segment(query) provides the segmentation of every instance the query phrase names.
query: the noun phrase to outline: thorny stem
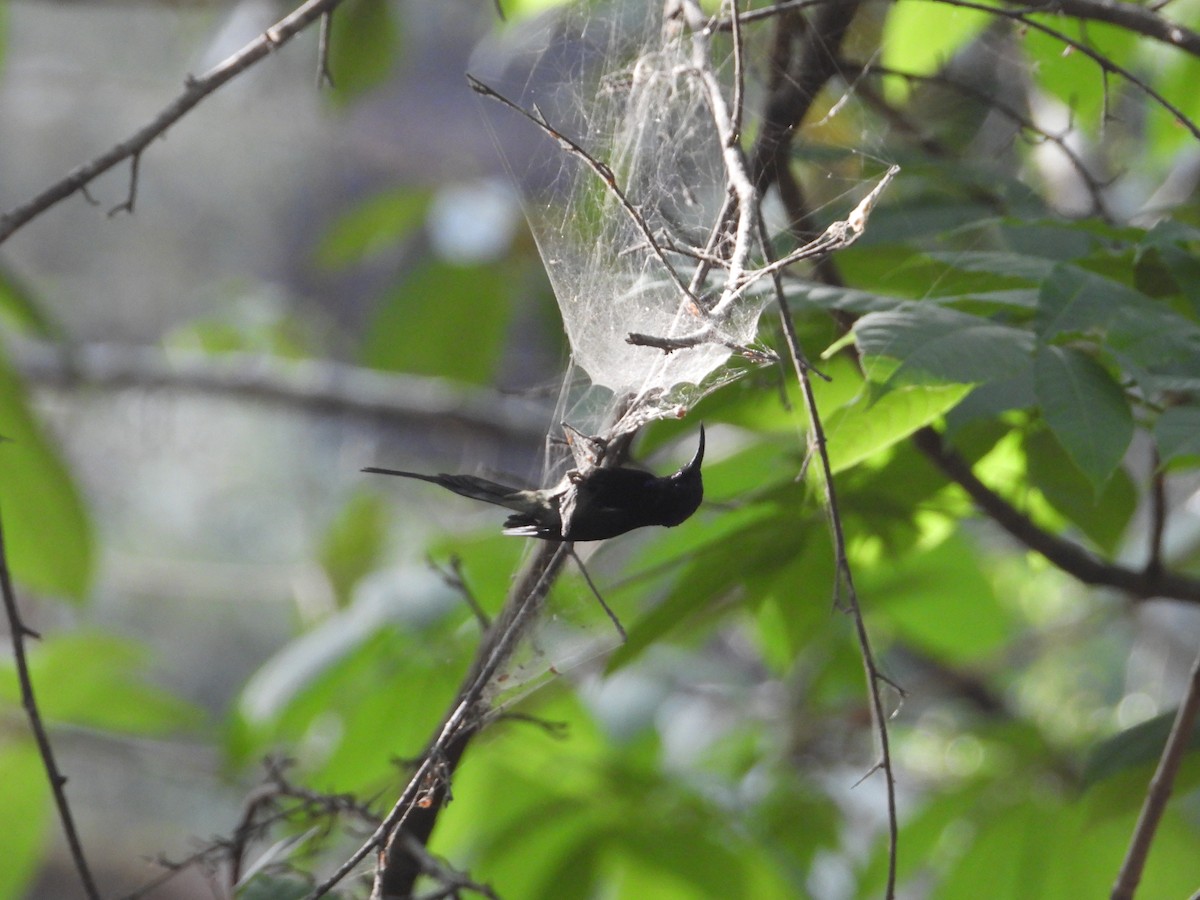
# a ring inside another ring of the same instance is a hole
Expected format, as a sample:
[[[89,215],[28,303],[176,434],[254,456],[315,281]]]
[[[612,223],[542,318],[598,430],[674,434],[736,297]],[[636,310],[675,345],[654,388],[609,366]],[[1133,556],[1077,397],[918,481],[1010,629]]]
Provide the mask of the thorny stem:
[[[899,828],[896,807],[895,779],[880,682],[891,684],[878,667],[860,606],[849,561],[823,425],[812,388],[810,368],[801,349],[779,275],[784,265],[772,262],[770,238],[761,209],[760,197],[751,179],[737,133],[711,65],[706,32],[694,31],[694,63],[708,90],[710,110],[721,141],[728,182],[736,198],[736,236],[728,267],[728,288],[713,312],[716,316],[729,303],[740,296],[751,281],[767,275],[772,276],[784,333],[795,373],[801,388],[809,423],[810,442],[820,461],[827,510],[833,535],[837,579],[834,590],[840,602],[844,587],[844,606],[851,614],[863,663],[873,722],[881,745],[878,765],[886,780],[889,856],[886,898],[893,898],[895,890]],[[866,220],[879,195],[899,169],[893,166],[873,191],[857,207],[838,231],[831,227],[817,242],[829,237],[829,249],[850,244],[865,230]],[[744,274],[755,231],[766,263],[751,275]],[[736,0],[732,0],[733,38],[737,46],[741,39]],[[684,0],[697,16],[700,12],[694,0]],[[740,58],[740,51],[735,48],[735,60]],[[735,97],[740,98],[742,91],[735,89]],[[740,65],[734,75],[742,77]]]
[[[49,738],[36,700],[25,647],[25,638],[37,635],[24,624],[17,605],[5,549],[2,525],[0,525],[0,588],[9,624],[14,657],[23,705],[49,781],[72,859],[87,897],[91,900],[99,900],[100,895],[87,862],[65,791],[67,780],[57,766]]]
[[[771,265],[771,245],[760,206],[755,214],[760,242],[775,291],[783,333],[802,394],[809,422],[810,448],[819,458],[827,512],[833,539],[836,571],[835,598],[848,610],[853,621],[865,675],[873,724],[879,740],[878,769],[884,773],[887,798],[888,843],[888,869],[885,896],[889,900],[895,896],[899,835],[895,777],[881,683],[894,685],[879,669],[862,613],[846,549],[845,538],[823,425],[815,399],[808,364],[802,351],[780,279],[781,267]],[[857,3],[847,2],[823,9],[823,22],[810,23],[804,55],[799,61],[800,78],[787,71],[777,82],[751,166],[753,178],[760,191],[775,183],[782,192],[792,182],[786,154],[794,128],[798,126],[822,85],[834,74],[837,48],[857,10]],[[858,237],[880,191],[895,173],[894,168],[847,219],[851,241]],[[807,211],[793,204],[788,207],[798,225],[807,218]],[[775,62],[787,64],[786,44],[782,45]],[[781,20],[781,29],[788,27],[785,20]]]
[[[896,885],[899,829],[896,802],[895,776],[890,747],[890,739],[880,686],[881,682],[895,686],[879,669],[862,612],[846,550],[845,538],[823,425],[812,387],[809,367],[802,352],[777,269],[772,275],[785,341],[802,394],[809,423],[810,453],[815,452],[820,463],[826,508],[833,538],[836,576],[835,601],[849,612],[853,622],[865,673],[873,724],[878,736],[880,754],[877,768],[883,772],[886,785],[889,851],[886,898],[894,898]],[[766,248],[766,228],[760,210],[758,224]]]

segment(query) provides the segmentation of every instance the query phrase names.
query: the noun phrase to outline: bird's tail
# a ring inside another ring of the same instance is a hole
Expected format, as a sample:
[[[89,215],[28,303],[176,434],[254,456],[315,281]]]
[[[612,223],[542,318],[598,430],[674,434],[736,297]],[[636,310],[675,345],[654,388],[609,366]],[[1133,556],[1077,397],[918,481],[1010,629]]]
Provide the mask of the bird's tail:
[[[530,507],[529,492],[479,477],[467,475],[452,475],[448,474],[430,475],[400,470],[374,467],[366,467],[362,472],[384,474],[420,480],[436,484],[463,496],[504,507],[519,512],[528,512]]]

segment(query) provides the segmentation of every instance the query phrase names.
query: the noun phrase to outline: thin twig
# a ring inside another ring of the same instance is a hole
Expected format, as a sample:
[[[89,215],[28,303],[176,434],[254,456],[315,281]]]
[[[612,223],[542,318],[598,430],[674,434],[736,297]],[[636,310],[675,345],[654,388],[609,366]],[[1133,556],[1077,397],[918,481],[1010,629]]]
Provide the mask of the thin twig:
[[[317,89],[328,88],[333,88],[335,84],[330,64],[331,40],[333,17],[333,9],[322,15],[318,34],[317,67]]]
[[[1126,31],[1139,34],[1181,49],[1194,56],[1200,56],[1200,34],[1179,23],[1158,15],[1157,10],[1161,5],[1150,4],[1146,5],[1110,0],[1004,0],[1028,13],[1044,11],[1049,14],[1068,16],[1082,20],[1095,20],[1113,24]]]
[[[122,212],[133,214],[135,205],[140,177],[140,168],[143,150],[137,150],[130,158],[130,168],[129,185],[126,200],[110,209],[107,216],[111,218]]]
[[[428,559],[429,564],[440,576],[446,585],[463,597],[479,625],[485,631],[490,627],[491,621],[465,580],[461,558],[455,553],[450,558],[446,567],[439,566],[430,555]]]
[[[474,663],[439,730],[426,749],[402,793],[375,832],[308,896],[313,900],[328,893],[376,849],[381,849],[375,882],[375,892],[383,896],[404,895],[420,872],[406,846],[409,835],[424,843],[430,833],[445,796],[446,784],[471,738],[483,721],[482,703],[485,692],[535,620],[542,603],[567,554],[564,544],[545,542],[540,547],[515,584],[509,600],[482,643]],[[410,820],[417,816],[422,820],[418,831]]]
[[[18,608],[6,554],[2,524],[0,524],[0,585],[9,626],[16,669],[21,692],[22,704],[30,724],[52,791],[72,859],[85,893],[90,900],[99,900],[100,895],[87,862],[65,791],[67,779],[58,768],[49,738],[36,699],[26,653],[25,642],[27,637],[38,638],[37,634],[24,624]],[[10,823],[10,827],[20,827],[21,823]]]
[[[1102,180],[1093,174],[1080,154],[1070,142],[1071,129],[1055,134],[1041,127],[1029,116],[978,88],[941,73],[922,74],[874,63],[864,64],[842,60],[839,65],[843,73],[856,72],[860,76],[880,77],[889,75],[916,83],[934,84],[953,90],[986,106],[1019,127],[1030,143],[1043,142],[1053,144],[1070,164],[1091,198],[1094,213],[1111,222],[1114,218],[1104,198],[1104,191],[1115,179]],[[889,104],[876,90],[861,89],[862,96],[893,123],[905,128],[909,132],[916,133],[916,129],[902,117],[899,111]],[[924,135],[918,135],[923,150],[938,155],[946,155],[944,148]]]
[[[1154,774],[1151,779],[1127,852],[1111,894],[1111,900],[1132,900],[1143,871],[1157,827],[1165,811],[1178,770],[1187,751],[1200,709],[1200,653],[1193,664],[1187,687]]]
[[[1031,17],[1031,11],[1026,7],[1020,10],[1007,10],[968,0],[934,0],[945,5],[979,11],[998,17],[1020,22],[1024,26],[1042,32],[1092,60],[1102,72],[1119,75],[1172,115],[1180,125],[1189,131],[1193,137],[1200,139],[1200,127],[1186,113],[1130,70],[1113,61],[1109,56],[1074,38]]]
[[[537,109],[532,112],[526,110],[468,73],[466,77],[472,90],[513,110],[536,126],[557,143],[563,151],[579,159],[596,174],[617,199],[646,242],[648,247],[672,282],[694,310],[696,315],[700,315],[702,308],[700,302],[684,283],[658,243],[644,216],[625,194],[609,165],[591,154],[577,142],[555,129]]]
[[[570,554],[578,567],[592,593],[616,629],[622,644],[628,642],[627,634],[620,620],[609,606],[593,581],[585,565],[572,545],[570,548]]]
[[[186,78],[184,91],[149,122],[125,140],[81,166],[25,203],[0,216],[0,243],[45,211],[83,188],[100,175],[127,159],[134,160],[130,193],[125,204],[131,209],[136,187],[136,163],[144,150],[201,101],[245,70],[265,58],[319,18],[333,11],[343,0],[308,0],[245,47],[201,76]]]
[[[880,684],[895,685],[879,668],[862,613],[849,562],[835,484],[827,450],[825,432],[813,390],[809,370],[783,290],[779,267],[772,267],[771,245],[760,206],[755,220],[766,261],[764,268],[772,279],[784,337],[801,390],[809,422],[810,452],[814,452],[820,462],[826,509],[833,539],[836,571],[835,598],[851,615],[863,665],[872,719],[879,742],[879,759],[875,769],[884,773],[887,801],[888,843],[888,869],[885,897],[889,900],[895,896],[898,865],[899,835],[895,778],[886,713]],[[857,2],[842,2],[825,7],[805,35],[804,50],[795,70],[781,76],[770,98],[750,168],[753,182],[761,193],[774,183],[783,195],[790,188],[795,195],[788,207],[794,224],[806,223],[810,217],[792,177],[787,157],[792,135],[822,86],[835,74],[837,49],[857,11]],[[847,227],[861,232],[877,196],[895,172],[890,170],[882,183],[864,199],[847,220]],[[787,45],[778,47],[777,65],[785,62]],[[780,28],[787,28],[787,19],[780,19]]]
[[[815,452],[820,464],[827,513],[833,538],[836,575],[835,598],[849,613],[852,619],[864,669],[873,724],[879,740],[880,755],[876,769],[884,773],[887,801],[888,841],[888,870],[885,897],[889,900],[894,897],[897,877],[899,833],[895,778],[887,719],[880,688],[881,681],[900,690],[879,668],[864,620],[850,565],[823,424],[813,390],[808,366],[803,355],[777,269],[772,275],[779,309],[782,328],[802,395],[809,422],[810,452]],[[766,227],[760,213],[759,227],[765,236]]]

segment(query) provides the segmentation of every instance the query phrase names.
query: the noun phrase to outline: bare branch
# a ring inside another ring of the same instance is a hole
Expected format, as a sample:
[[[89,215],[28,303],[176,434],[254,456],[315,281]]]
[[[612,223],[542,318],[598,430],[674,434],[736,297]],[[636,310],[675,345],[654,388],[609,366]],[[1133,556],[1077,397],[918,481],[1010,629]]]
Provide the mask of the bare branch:
[[[1160,568],[1135,570],[1101,560],[1077,545],[1042,529],[978,479],[967,462],[943,445],[940,435],[934,429],[926,427],[913,434],[913,442],[939,469],[964,490],[984,513],[1025,546],[1041,555],[1058,568],[1086,584],[1111,588],[1125,592],[1136,599],[1166,598],[1200,604],[1200,580]]]
[[[1019,7],[1023,12],[1045,12],[1073,17],[1078,19],[1102,21],[1179,48],[1195,56],[1200,56],[1200,34],[1178,23],[1159,15],[1157,11],[1148,6],[1114,0],[1005,0],[1008,4]]]
[[[318,19],[332,12],[343,0],[307,0],[245,47],[201,76],[186,78],[184,91],[142,128],[104,153],[75,169],[62,179],[25,203],[0,216],[0,243],[42,213],[73,194],[82,190],[97,177],[127,159],[132,160],[131,185],[127,201],[115,209],[132,210],[136,190],[138,162],[143,151],[203,99],[286,43]]]
[[[1131,71],[1115,62],[1107,55],[1057,29],[1051,27],[1032,17],[1037,12],[1030,12],[1027,6],[1019,10],[1006,10],[969,0],[934,0],[945,5],[975,10],[1019,22],[1024,26],[1042,32],[1092,60],[1104,75],[1110,73],[1119,75],[1167,111],[1196,138],[1200,140],[1200,127],[1181,109]]]
[[[332,26],[333,20],[333,10],[322,14],[318,40],[318,65],[317,84],[318,88],[334,87],[334,81],[329,61],[330,55]]]
[[[1111,900],[1133,900],[1158,825],[1163,815],[1173,787],[1174,781],[1188,748],[1197,718],[1200,713],[1200,654],[1198,654],[1192,668],[1186,690],[1149,787],[1132,836],[1130,845],[1111,894]]]
[[[218,356],[172,352],[149,346],[89,344],[63,349],[30,345],[14,349],[15,364],[24,378],[36,384],[67,389],[82,385],[110,389],[169,389],[272,403],[306,413],[348,415],[405,423],[453,424],[522,440],[540,441],[545,435],[546,416],[539,406],[516,397],[454,384],[441,379],[384,372],[319,360],[283,360],[251,354],[222,354]]]

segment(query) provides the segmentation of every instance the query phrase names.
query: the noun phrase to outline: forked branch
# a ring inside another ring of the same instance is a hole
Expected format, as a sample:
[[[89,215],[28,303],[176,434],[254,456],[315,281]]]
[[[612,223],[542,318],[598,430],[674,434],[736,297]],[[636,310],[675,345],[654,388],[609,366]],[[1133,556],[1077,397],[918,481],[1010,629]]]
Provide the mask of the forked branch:
[[[99,176],[126,160],[131,160],[131,181],[126,200],[112,211],[132,211],[136,196],[138,175],[142,154],[150,145],[205,98],[280,47],[318,20],[330,14],[343,0],[308,0],[239,51],[204,74],[187,78],[183,92],[137,132],[73,171],[26,202],[0,216],[0,243],[41,214],[77,192],[86,191],[87,186]]]

